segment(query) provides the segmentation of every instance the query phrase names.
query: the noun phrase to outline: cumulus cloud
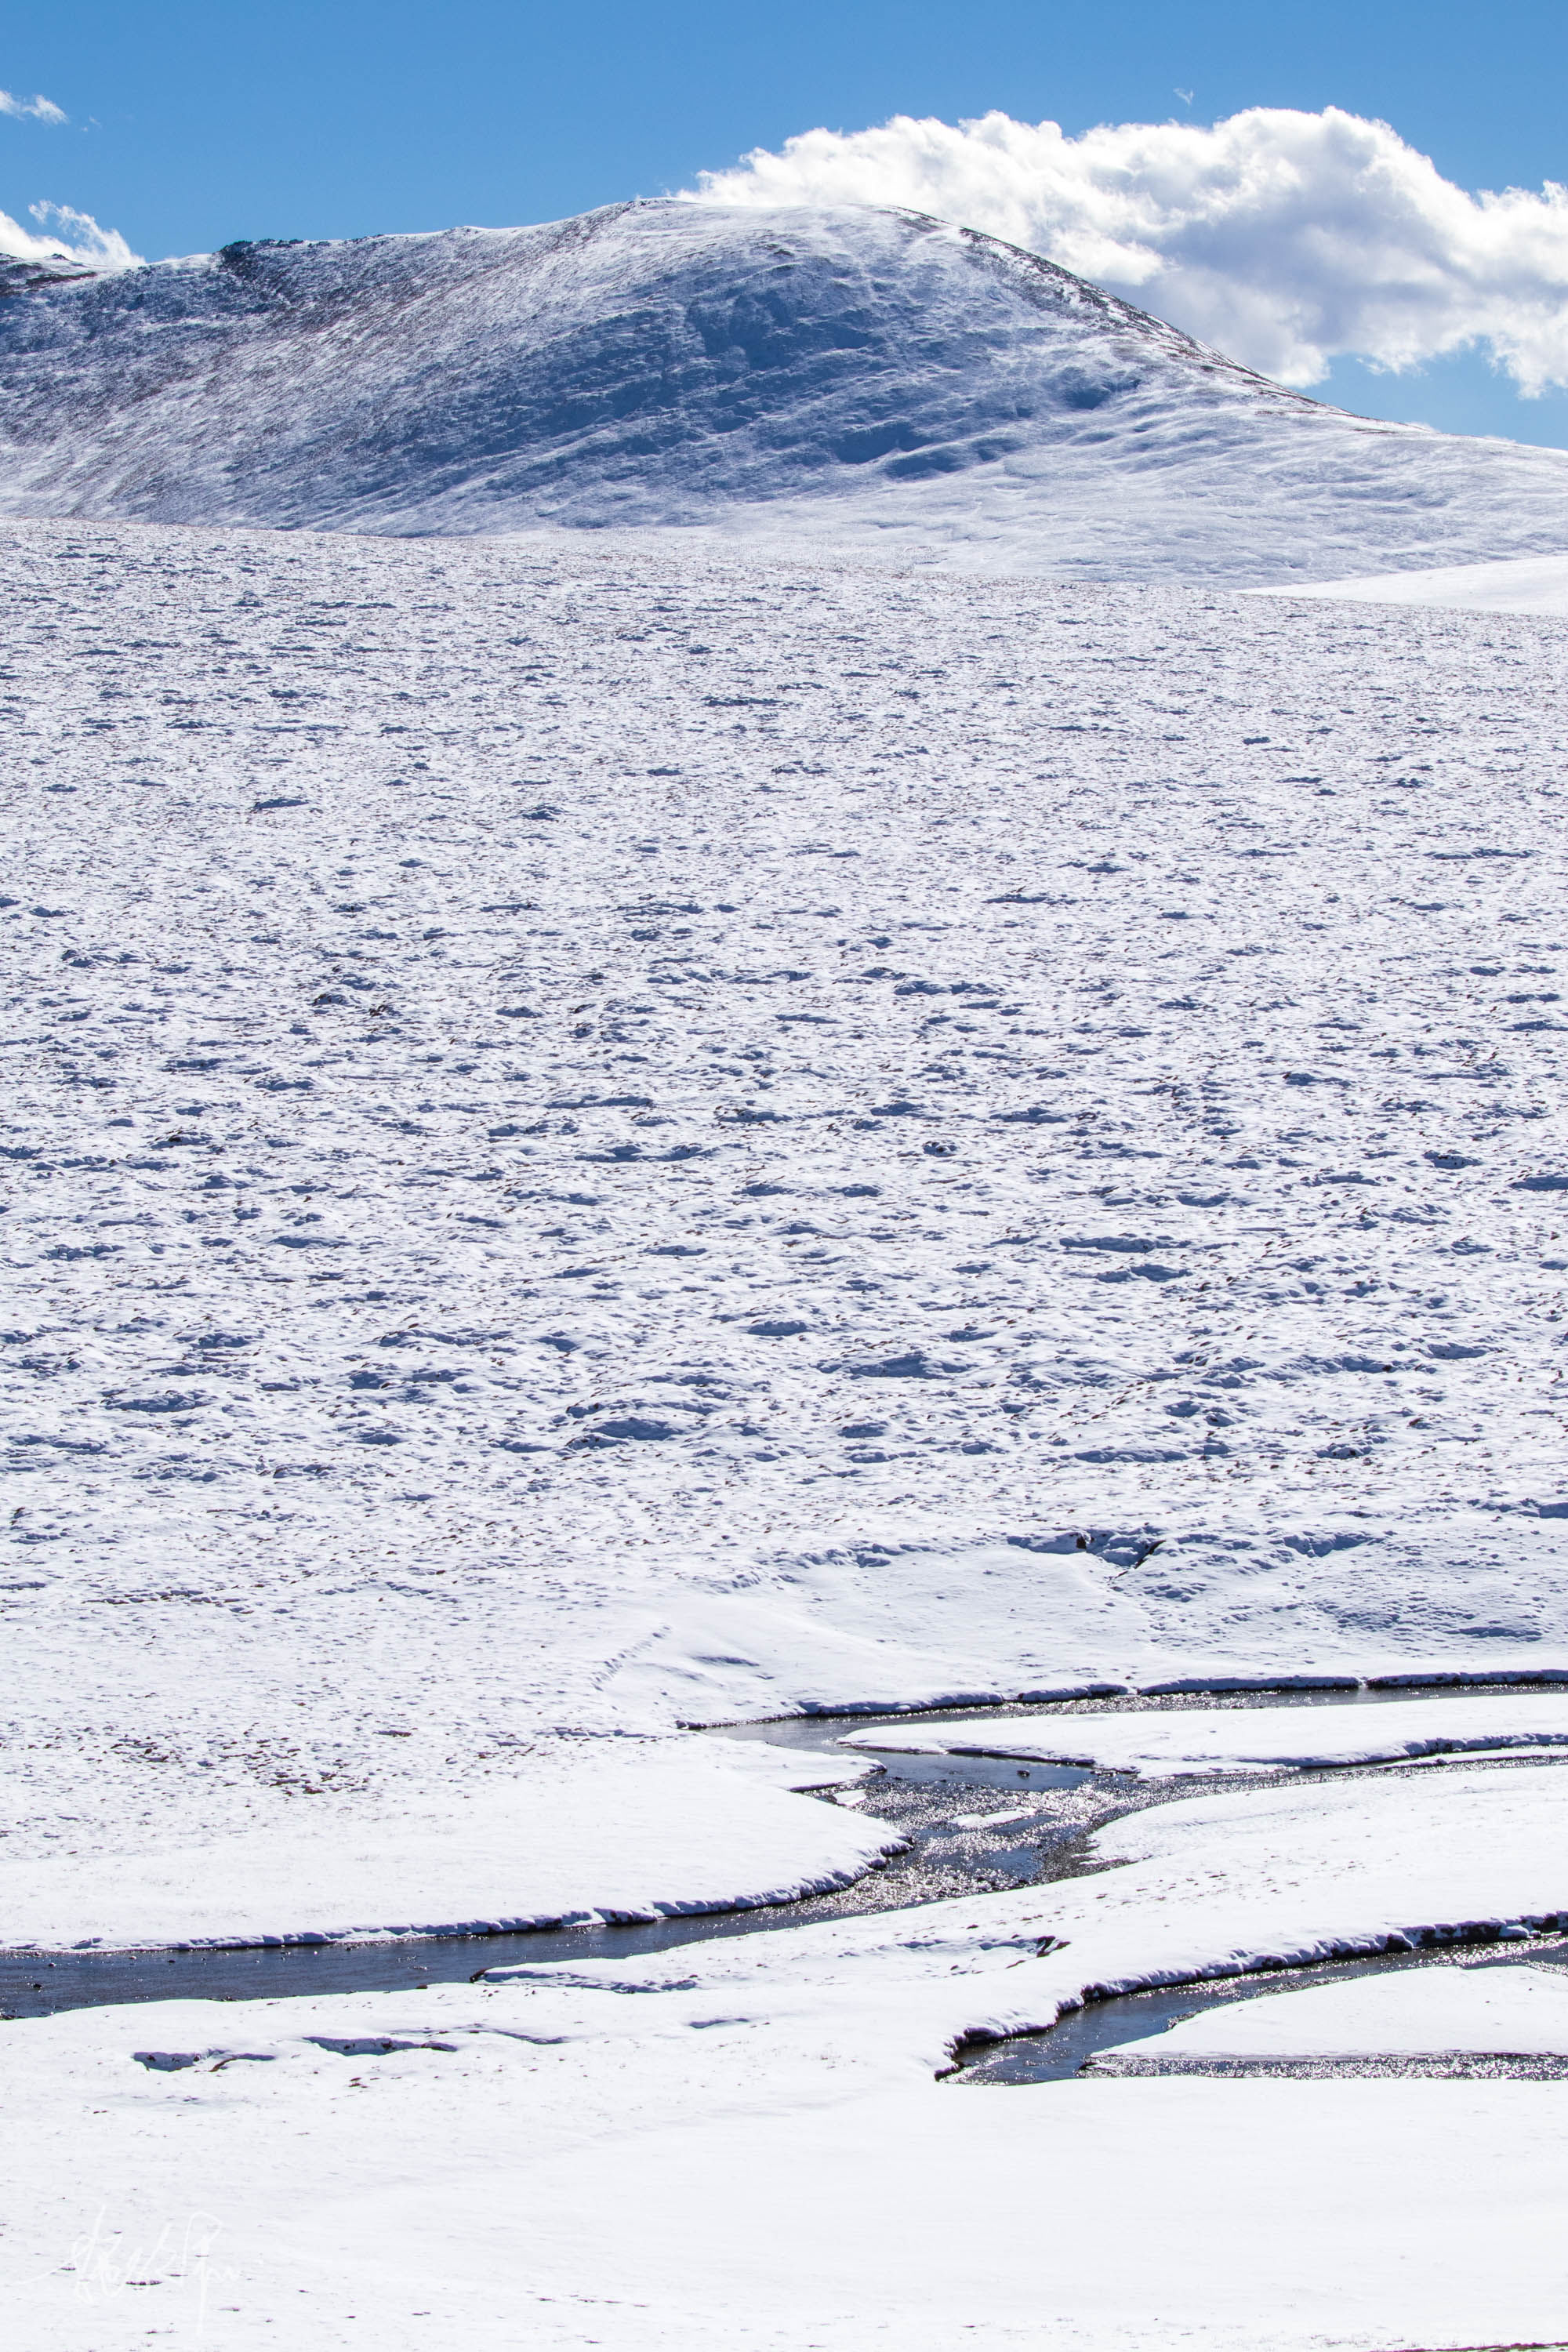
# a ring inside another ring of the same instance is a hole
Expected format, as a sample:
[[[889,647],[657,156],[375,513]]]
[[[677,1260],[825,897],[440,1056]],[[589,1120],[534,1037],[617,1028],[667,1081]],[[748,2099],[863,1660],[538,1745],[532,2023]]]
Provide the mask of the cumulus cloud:
[[[68,119],[64,110],[46,97],[37,94],[30,100],[26,100],[0,89],[0,115],[21,119],[30,119],[51,124],[63,124]]]
[[[768,206],[851,204],[900,205],[961,223],[1034,250],[1120,293],[1274,378],[1302,387],[1321,381],[1338,354],[1355,354],[1385,370],[1404,370],[1468,346],[1479,346],[1531,395],[1568,382],[1568,187],[1471,194],[1451,183],[1387,125],[1330,108],[1320,114],[1253,108],[1207,128],[1185,123],[1104,125],[1073,139],[1050,121],[1026,125],[998,112],[957,124],[902,116],[857,133],[812,131],[702,178],[690,201]]]
[[[0,212],[0,258],[42,264],[67,262],[98,274],[138,267],[141,258],[117,231],[102,229],[93,217],[71,207],[45,202],[28,207],[42,234],[35,235],[4,212]],[[37,95],[28,101],[0,89],[0,115],[58,125],[68,121],[66,112],[47,97]]]
[[[92,216],[65,205],[39,202],[29,208],[31,215],[46,232],[53,226],[54,234],[33,235],[5,213],[0,213],[0,258],[38,263],[68,262],[92,272],[108,273],[138,267],[141,260],[119,232],[102,229]]]

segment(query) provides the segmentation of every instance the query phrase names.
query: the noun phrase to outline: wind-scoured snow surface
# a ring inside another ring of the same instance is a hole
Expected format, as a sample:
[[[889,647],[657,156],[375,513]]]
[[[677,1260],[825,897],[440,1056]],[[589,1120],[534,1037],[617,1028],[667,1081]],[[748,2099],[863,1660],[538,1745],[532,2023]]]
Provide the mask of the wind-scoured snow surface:
[[[666,202],[618,205],[549,226],[300,245],[252,244],[72,284],[16,265],[0,289],[0,513],[406,533],[496,532],[543,525],[684,527],[804,553],[830,532],[838,555],[1095,577],[1290,581],[1559,552],[1568,531],[1568,455],[1357,420],[1269,383],[1034,255],[912,213],[855,207],[769,211]]]
[[[1564,696],[1558,624],[1226,595],[664,561],[631,544],[419,543],[32,523],[5,533],[8,1241],[4,1416],[12,1441],[5,1636],[16,1818],[244,1826],[299,1791],[367,1799],[515,1772],[516,1742],[552,1727],[660,1730],[683,1720],[1226,1673],[1530,1671],[1568,1664],[1561,1389],[1568,1197],[1563,1046]]]

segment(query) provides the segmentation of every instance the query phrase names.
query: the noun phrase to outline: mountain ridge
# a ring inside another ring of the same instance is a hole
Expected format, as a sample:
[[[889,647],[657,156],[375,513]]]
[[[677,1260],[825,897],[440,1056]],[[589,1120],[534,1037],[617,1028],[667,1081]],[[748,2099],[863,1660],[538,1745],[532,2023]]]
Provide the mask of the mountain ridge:
[[[1568,540],[1568,453],[1450,439],[1424,428],[1356,418],[1274,383],[1043,258],[968,229],[895,208],[728,209],[670,200],[637,200],[536,228],[451,230],[324,243],[255,241],[98,278],[11,278],[0,311],[0,515],[463,535],[542,528],[696,530],[876,554],[1097,576],[1312,577],[1552,552]]]

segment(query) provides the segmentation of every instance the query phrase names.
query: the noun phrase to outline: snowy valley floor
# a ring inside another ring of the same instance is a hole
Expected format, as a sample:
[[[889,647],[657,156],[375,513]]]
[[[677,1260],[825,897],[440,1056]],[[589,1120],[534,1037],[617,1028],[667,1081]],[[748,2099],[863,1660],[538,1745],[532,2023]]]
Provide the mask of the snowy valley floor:
[[[785,1763],[672,1738],[682,1722],[1232,1676],[1568,1674],[1561,1351],[1568,1219],[1563,1070],[1564,625],[1553,617],[746,562],[621,541],[419,542],[34,522],[0,531],[0,766],[6,790],[8,1301],[0,1366],[11,1475],[0,1942],[279,1934],[775,1896],[863,1869],[883,1842],[873,1815],[792,1794]],[[1017,1961],[1009,2016],[1074,1995],[1089,1926],[988,1895],[936,1959],[866,1922],[849,1969],[826,1927],[680,1957],[681,1990],[493,1987],[321,2005],[329,2038],[416,2008],[458,2046],[355,2067],[292,2004],[188,2020],[110,2010],[5,2029],[30,2186],[4,2269],[52,2345],[235,2341],[831,2345],[1450,2345],[1548,2339],[1568,2305],[1549,2213],[1568,2161],[1552,2083],[1087,2082],[992,2093],[935,2083],[950,2038],[986,2021],[973,1974]],[[1221,1918],[1192,1909],[1234,1862],[1238,1821],[1081,1887],[1120,1885],[1110,1972],[1451,1918],[1567,1908],[1555,1766],[1347,1781],[1369,1811],[1347,1828],[1317,1783],[1296,1793],[1285,1851],[1321,1842],[1320,1877],[1282,1910],[1269,1864]],[[205,2213],[226,2251],[172,2268],[168,2316],[92,2245],[189,2246]],[[131,2050],[267,2048],[284,2055],[159,2074]],[[1394,1902],[1419,1783],[1431,1876]]]

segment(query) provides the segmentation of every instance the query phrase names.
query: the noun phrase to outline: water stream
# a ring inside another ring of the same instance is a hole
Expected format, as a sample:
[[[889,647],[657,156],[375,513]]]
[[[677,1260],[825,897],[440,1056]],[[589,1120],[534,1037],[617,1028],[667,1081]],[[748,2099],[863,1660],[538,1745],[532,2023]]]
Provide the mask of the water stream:
[[[1103,2000],[1069,2013],[1047,2032],[973,2042],[962,2049],[948,2080],[965,2084],[1019,2085],[1069,2078],[1079,2074],[1159,2073],[1230,2076],[1430,2074],[1446,2075],[1479,2074],[1548,2078],[1568,2076],[1568,2060],[1552,2056],[1444,2057],[1433,2059],[1363,2058],[1160,2058],[1158,2038],[1187,2018],[1237,2002],[1256,2000],[1349,1978],[1438,1967],[1507,1968],[1544,1964],[1568,1969],[1568,1940],[1554,1935],[1518,1947],[1505,1958],[1487,1956],[1474,1947],[1346,1959],[1176,1988],[1164,1988]],[[1103,2055],[1134,2044],[1125,2059]]]
[[[921,1756],[878,1752],[870,1779],[822,1793],[821,1801],[868,1811],[903,1833],[905,1849],[847,1887],[786,1904],[641,1921],[461,1936],[122,1952],[0,1952],[0,2014],[14,2019],[89,2006],[178,1999],[247,2000],[393,1990],[465,1980],[490,1968],[657,1953],[689,1943],[1079,1875],[1100,1867],[1086,1846],[1090,1832],[1148,1805],[1280,1779],[1339,1778],[1352,1766],[1321,1772],[1224,1774],[1147,1782],[1074,1766],[972,1756]],[[1203,2007],[1286,1989],[1307,1972],[1289,1971],[1262,1978],[1122,1997],[1074,2014],[1047,2033],[969,2049],[953,2081],[1017,2084],[1070,2075],[1110,2043],[1152,2036]],[[925,1724],[984,1713],[987,1720],[1200,1706],[1309,1706],[1351,1700],[1381,1706],[1436,1696],[1427,1688],[1353,1692],[1339,1688],[1224,1694],[1192,1693],[929,1713]],[[755,1740],[842,1759],[842,1735],[911,1720],[859,1712],[740,1726],[692,1736]],[[1407,1966],[1452,1964],[1452,1956],[1421,1955],[1321,1964],[1310,1978]],[[1531,1956],[1568,1963],[1568,1943],[1531,1944]],[[1489,1769],[1521,1769],[1501,1757]]]

